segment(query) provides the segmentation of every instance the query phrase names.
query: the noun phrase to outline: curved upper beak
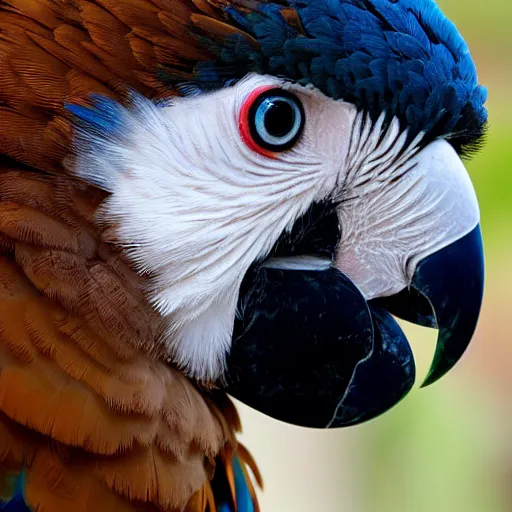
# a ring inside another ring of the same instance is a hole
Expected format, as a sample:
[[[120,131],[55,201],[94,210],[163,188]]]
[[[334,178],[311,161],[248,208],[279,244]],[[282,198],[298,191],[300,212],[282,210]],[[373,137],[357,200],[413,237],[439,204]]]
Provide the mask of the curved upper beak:
[[[415,378],[414,358],[406,337],[392,315],[439,330],[438,340],[433,363],[423,385],[431,384],[448,372],[462,356],[474,334],[482,302],[484,278],[484,259],[476,195],[462,163],[448,143],[438,140],[417,155],[400,192],[390,187],[378,188],[372,200],[361,194],[361,204],[350,202],[338,208],[339,225],[353,228],[344,232],[348,244],[338,244],[335,258],[325,267],[315,267],[269,264],[253,267],[242,287],[233,343],[227,359],[226,387],[231,394],[257,409],[278,419],[303,426],[331,428],[352,425],[371,419],[386,411],[402,399],[413,386]]]
[[[443,376],[454,366],[464,353],[474,334],[482,305],[484,282],[484,257],[481,231],[479,224],[474,230],[461,239],[429,257],[420,263],[413,279],[412,285],[427,298],[431,305],[435,319],[435,326],[439,332],[434,360],[423,386],[431,384]]]
[[[438,337],[434,360],[422,387],[433,383],[446,374],[462,356],[472,339],[477,323],[483,298],[484,276],[484,257],[481,230],[478,224],[470,233],[419,262],[417,266],[409,289],[390,297],[369,301],[374,320],[374,347],[369,357],[356,367],[350,384],[330,426],[342,426],[355,424],[380,414],[396,403],[409,391],[414,379],[414,365],[410,349],[403,333],[392,321],[390,313],[417,324],[438,329]]]
[[[475,331],[482,303],[484,282],[484,256],[480,224],[462,238],[424,259],[418,264],[409,289],[394,296],[374,301],[397,316],[417,324],[438,329],[439,331],[434,359],[423,386],[434,383],[449,371],[463,355]]]
[[[473,336],[482,302],[484,275],[481,229],[477,225],[470,233],[419,262],[409,288],[393,296],[366,301],[359,290],[349,278],[334,268],[322,270],[284,270],[269,268],[254,268],[250,290],[244,296],[242,309],[245,313],[237,324],[236,337],[228,360],[227,389],[236,397],[262,412],[281,420],[303,426],[329,428],[354,425],[378,416],[400,401],[412,387],[415,379],[414,359],[406,337],[390,313],[417,324],[437,328],[439,332],[434,360],[424,385],[431,384],[450,370],[461,357]]]

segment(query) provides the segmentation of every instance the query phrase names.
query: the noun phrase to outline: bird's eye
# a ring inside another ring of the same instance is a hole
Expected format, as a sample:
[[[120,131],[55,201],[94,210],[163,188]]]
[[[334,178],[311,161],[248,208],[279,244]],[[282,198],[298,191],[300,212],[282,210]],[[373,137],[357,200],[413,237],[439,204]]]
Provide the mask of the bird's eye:
[[[296,143],[302,132],[304,124],[304,110],[298,98],[290,92],[277,88],[264,87],[253,91],[247,98],[242,106],[239,125],[242,138],[251,149],[267,156],[273,157],[275,152],[281,152],[291,148]]]

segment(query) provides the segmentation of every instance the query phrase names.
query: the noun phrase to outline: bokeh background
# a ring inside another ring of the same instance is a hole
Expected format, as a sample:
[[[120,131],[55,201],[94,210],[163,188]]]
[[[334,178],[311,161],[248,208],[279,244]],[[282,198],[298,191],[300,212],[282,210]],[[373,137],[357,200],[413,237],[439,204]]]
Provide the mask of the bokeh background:
[[[478,330],[466,356],[448,376],[429,388],[420,390],[418,382],[414,391],[390,412],[364,425],[335,431],[314,431],[284,425],[240,405],[244,427],[244,440],[255,456],[264,474],[266,487],[261,497],[262,512],[512,512],[512,24],[512,0],[438,0],[438,4],[458,27],[468,43],[476,62],[481,82],[488,87],[490,126],[486,148],[467,164],[480,200],[487,266],[485,302]],[[416,356],[419,382],[425,376],[433,354],[436,337],[435,331],[405,326]]]

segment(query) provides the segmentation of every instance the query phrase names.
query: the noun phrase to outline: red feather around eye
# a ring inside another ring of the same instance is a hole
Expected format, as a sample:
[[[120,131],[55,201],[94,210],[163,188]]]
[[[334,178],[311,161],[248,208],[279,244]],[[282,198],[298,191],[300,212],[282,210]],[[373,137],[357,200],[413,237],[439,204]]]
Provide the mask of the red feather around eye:
[[[242,105],[239,120],[239,130],[242,139],[249,149],[266,157],[275,159],[279,153],[291,149],[299,139],[303,131],[305,116],[304,109],[298,97],[287,90],[272,86],[263,86],[257,88],[249,94]]]
[[[277,155],[273,152],[261,147],[255,140],[251,132],[251,124],[250,113],[254,104],[264,92],[273,89],[273,86],[262,86],[251,92],[244,101],[240,110],[239,127],[240,134],[242,139],[249,149],[266,157],[275,159]]]

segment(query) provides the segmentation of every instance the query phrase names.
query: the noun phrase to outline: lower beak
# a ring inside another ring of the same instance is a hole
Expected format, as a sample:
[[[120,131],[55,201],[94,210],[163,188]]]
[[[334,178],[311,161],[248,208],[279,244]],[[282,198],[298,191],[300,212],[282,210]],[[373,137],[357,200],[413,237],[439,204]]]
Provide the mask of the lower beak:
[[[457,241],[420,261],[417,266],[409,289],[394,296],[366,301],[357,287],[346,275],[333,268],[315,271],[256,268],[248,278],[250,286],[243,294],[239,308],[242,313],[235,326],[235,335],[227,363],[226,388],[235,397],[260,411],[280,420],[303,426],[329,428],[353,425],[373,418],[389,409],[404,397],[414,384],[415,368],[412,352],[404,334],[390,313],[419,324],[440,329],[434,360],[424,385],[432,383],[449,371],[460,358],[468,345],[475,329],[482,300],[484,270],[481,232],[478,227]]]
[[[390,314],[383,310],[371,307],[351,280],[333,267],[325,271],[287,270],[272,268],[258,268],[250,278],[250,288],[244,295],[239,309],[243,312],[242,318],[235,323],[235,337],[227,360],[228,368],[225,382],[228,392],[248,405],[277,419],[297,425],[318,428],[326,428],[350,425],[369,419],[387,410],[403,397],[413,385],[415,371],[412,353],[403,332]]]

